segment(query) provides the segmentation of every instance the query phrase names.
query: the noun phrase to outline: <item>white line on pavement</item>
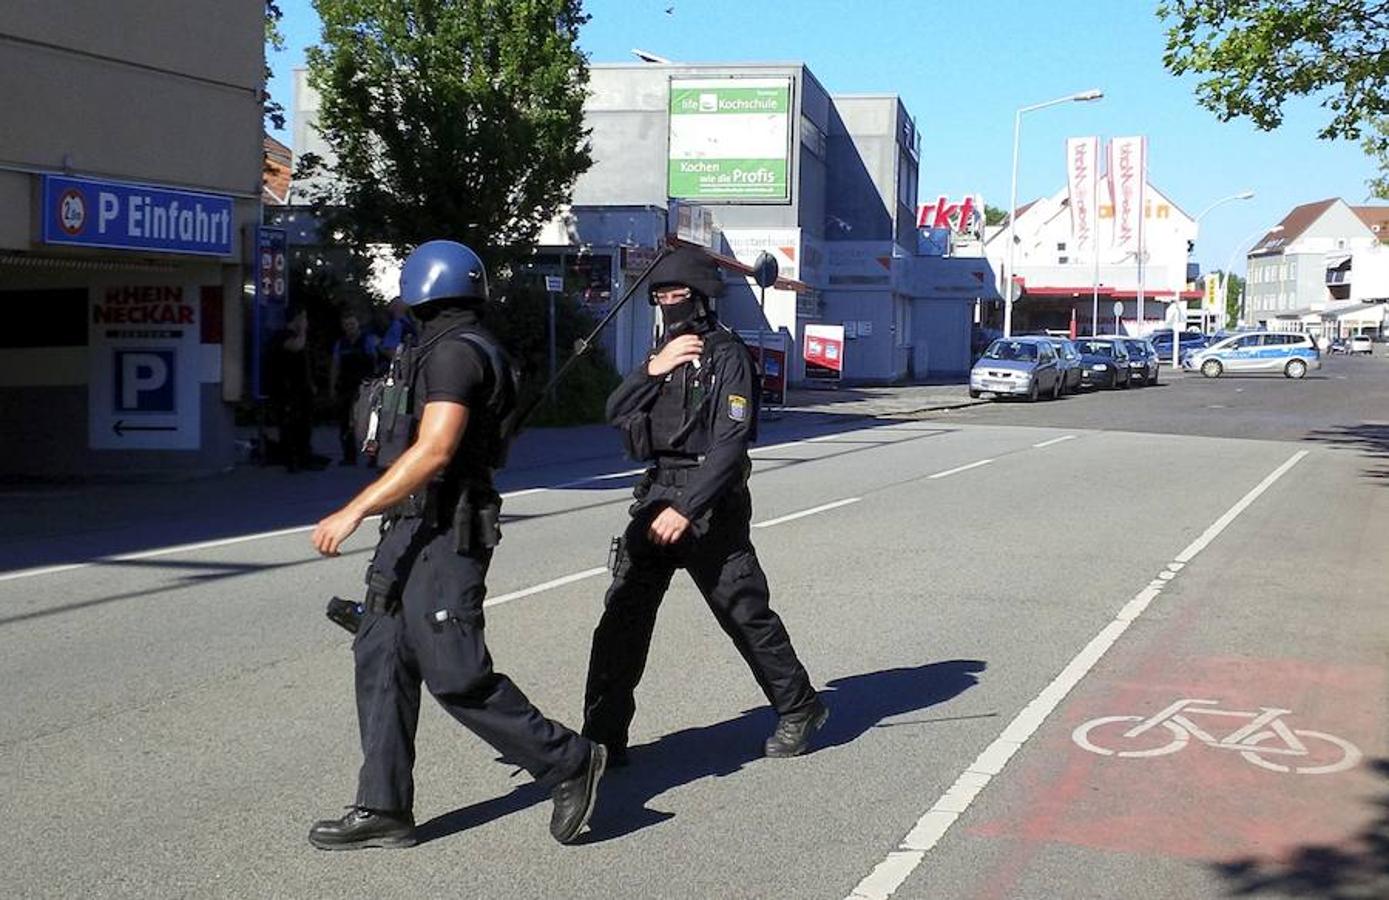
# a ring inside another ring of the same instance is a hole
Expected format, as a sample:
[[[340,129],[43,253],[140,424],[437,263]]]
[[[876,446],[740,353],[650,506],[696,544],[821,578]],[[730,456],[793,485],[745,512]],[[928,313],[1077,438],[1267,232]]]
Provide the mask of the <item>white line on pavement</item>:
[[[607,567],[597,567],[548,581],[541,584],[485,600],[483,606],[490,607],[529,596],[609,572]]]
[[[1176,563],[1185,564],[1198,554],[1212,541],[1241,513],[1286,472],[1307,455],[1308,451],[1303,450],[1296,453],[1287,461],[1277,469],[1203,533],[1175,558]]]
[[[0,581],[71,571],[105,563],[134,561],[179,553],[226,546],[262,539],[297,534],[313,530],[314,525],[305,525],[265,532],[202,542],[172,546],[151,550],[117,555],[76,563],[26,569],[0,575]]]
[[[1040,449],[1071,440],[1076,439],[1077,435],[1065,435],[1060,437],[1034,444],[1032,448]]]
[[[315,523],[194,543],[169,546],[149,550],[111,556],[99,557],[81,562],[23,569],[0,574],[0,582],[38,576],[56,574],[114,562],[128,562],[199,550],[213,549],[243,543],[310,532],[315,528]],[[504,499],[513,499],[586,484],[635,476],[647,471],[643,467],[581,478],[551,486],[536,487],[506,492],[499,495]],[[784,443],[750,448],[749,453],[767,452],[806,444],[808,440],[797,440]],[[849,431],[821,437],[841,437],[855,432]],[[368,522],[377,517],[369,517]]]
[[[1168,582],[1153,582],[1137,594],[1006,727],[1000,736],[983,751],[921,817],[903,839],[850,893],[848,900],[887,900],[906,880],[992,778],[1000,773],[1007,763],[1146,608],[1159,595]],[[1176,563],[1184,566],[1281,477],[1309,453],[1299,450],[1254,487],[1176,558]]]
[[[836,501],[812,508],[751,525],[754,528],[766,528],[855,503],[860,501],[862,497],[854,497]]]
[[[940,479],[946,477],[986,465],[992,463],[994,459],[985,459],[933,474],[928,476],[928,480]]]

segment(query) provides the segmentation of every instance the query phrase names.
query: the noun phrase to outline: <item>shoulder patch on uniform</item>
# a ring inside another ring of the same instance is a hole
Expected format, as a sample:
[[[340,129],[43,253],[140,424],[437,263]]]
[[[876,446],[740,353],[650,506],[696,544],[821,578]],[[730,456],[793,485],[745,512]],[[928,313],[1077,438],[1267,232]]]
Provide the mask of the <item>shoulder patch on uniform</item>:
[[[741,422],[746,421],[748,413],[748,401],[745,397],[731,393],[728,398],[728,415],[730,419],[736,422]]]

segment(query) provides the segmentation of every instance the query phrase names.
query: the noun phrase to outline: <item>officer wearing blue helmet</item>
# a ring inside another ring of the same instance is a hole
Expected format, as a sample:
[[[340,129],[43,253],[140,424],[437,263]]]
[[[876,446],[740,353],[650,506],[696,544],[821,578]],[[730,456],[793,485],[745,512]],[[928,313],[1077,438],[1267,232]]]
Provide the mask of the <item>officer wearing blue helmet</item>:
[[[517,401],[514,370],[494,338],[481,326],[488,292],[484,266],[475,253],[459,243],[439,240],[423,244],[406,260],[400,277],[400,295],[422,325],[417,344],[402,350],[395,363],[408,392],[409,439],[381,477],[340,510],[318,522],[312,539],[318,552],[332,557],[367,516],[382,513],[381,536],[367,574],[366,612],[354,642],[356,698],[363,755],[356,798],[345,817],[316,822],[308,840],[321,850],[412,846],[415,842],[412,772],[421,680],[449,714],[553,791],[552,835],[562,843],[571,843],[590,818],[607,758],[603,747],[544,717],[511,680],[493,669],[484,638],[485,575],[501,533],[496,525],[501,501],[493,486],[493,472],[504,462],[508,423]]]

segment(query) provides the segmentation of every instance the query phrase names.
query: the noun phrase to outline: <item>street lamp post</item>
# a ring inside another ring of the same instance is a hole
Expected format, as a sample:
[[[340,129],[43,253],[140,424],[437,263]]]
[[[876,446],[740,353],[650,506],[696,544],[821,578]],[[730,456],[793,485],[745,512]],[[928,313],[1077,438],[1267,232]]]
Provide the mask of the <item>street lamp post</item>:
[[[1017,187],[1021,121],[1023,114],[1048,107],[1070,102],[1091,102],[1103,97],[1102,90],[1092,89],[1075,94],[1020,108],[1015,112],[1009,218],[1007,241],[1007,260],[1002,283],[1004,299],[1004,337],[1011,337],[1015,246],[1015,225],[1017,213]]]
[[[1237,243],[1231,253],[1222,276],[1222,302],[1226,301],[1224,295],[1228,289],[1225,287],[1236,257],[1242,247],[1255,241],[1263,236],[1279,233],[1285,229],[1281,224],[1259,230],[1249,235],[1244,239]],[[1240,318],[1242,323],[1245,314],[1241,308]]]
[[[1217,200],[1210,204],[1195,217],[1194,222],[1199,240],[1199,228],[1201,220],[1214,209],[1226,203],[1237,201],[1252,199],[1255,195],[1252,190],[1246,190]],[[1174,322],[1173,331],[1173,366],[1175,371],[1180,365],[1179,330]],[[1201,319],[1203,332],[1207,330],[1204,302]],[[1182,324],[1185,325],[1185,311],[1183,307]],[[1179,306],[1184,306],[1184,301],[1179,301]]]

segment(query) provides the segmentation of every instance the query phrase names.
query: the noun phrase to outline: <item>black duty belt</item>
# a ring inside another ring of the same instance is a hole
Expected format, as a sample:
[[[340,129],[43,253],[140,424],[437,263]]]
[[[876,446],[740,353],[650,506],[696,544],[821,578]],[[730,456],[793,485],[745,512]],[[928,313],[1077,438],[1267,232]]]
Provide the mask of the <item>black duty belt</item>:
[[[703,456],[687,457],[666,456],[657,458],[654,470],[654,481],[660,485],[680,487],[687,485],[703,460]]]

